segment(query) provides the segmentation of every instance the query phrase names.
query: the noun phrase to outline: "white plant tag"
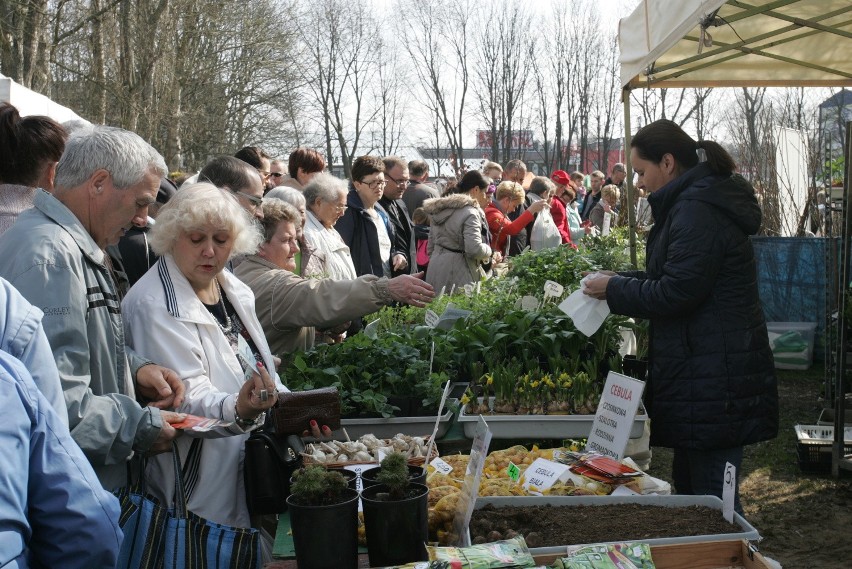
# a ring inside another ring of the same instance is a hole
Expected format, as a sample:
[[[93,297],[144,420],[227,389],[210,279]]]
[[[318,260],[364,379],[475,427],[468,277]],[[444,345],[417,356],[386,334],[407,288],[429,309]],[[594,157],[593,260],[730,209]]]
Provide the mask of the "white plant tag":
[[[440,474],[447,475],[453,470],[453,467],[438,457],[437,457],[428,463],[435,468],[436,472]]]
[[[539,301],[536,297],[527,295],[521,298],[521,309],[528,311],[532,311],[538,309],[539,305]]]
[[[552,297],[560,297],[564,291],[564,287],[558,283],[549,280],[544,283],[544,291],[545,299]]]
[[[470,284],[465,284],[463,287],[464,292],[467,297],[471,297],[474,291],[474,289],[473,285],[469,283]]]
[[[722,495],[723,507],[723,516],[729,523],[733,523],[734,515],[734,508],[736,488],[736,467],[730,463],[726,463],[724,474]]]
[[[380,321],[378,318],[365,326],[363,331],[365,335],[369,338],[374,340],[377,339],[378,326]]]
[[[427,326],[433,327],[438,323],[439,317],[433,310],[427,309],[425,313],[425,322]]]
[[[524,471],[524,487],[527,491],[532,490],[542,492],[550,488],[561,478],[565,475],[569,468],[567,465],[540,458],[538,458]]]

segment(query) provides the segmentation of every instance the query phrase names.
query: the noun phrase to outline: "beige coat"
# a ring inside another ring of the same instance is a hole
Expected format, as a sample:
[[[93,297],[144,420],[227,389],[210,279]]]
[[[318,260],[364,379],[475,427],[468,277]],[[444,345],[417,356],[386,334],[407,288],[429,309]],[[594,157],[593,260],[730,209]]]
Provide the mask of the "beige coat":
[[[466,194],[453,194],[446,197],[426,200],[423,206],[431,221],[430,235],[427,249],[430,259],[425,280],[440,292],[442,287],[448,294],[453,287],[458,288],[478,282],[484,276],[480,265],[491,257],[492,251],[483,234],[486,223],[482,210],[475,199]]]
[[[256,298],[256,312],[273,354],[280,355],[314,347],[315,327],[328,328],[359,318],[393,302],[388,289],[388,279],[369,275],[361,276],[354,280],[306,279],[287,271],[256,255],[250,255],[235,270],[236,276],[251,288]]]

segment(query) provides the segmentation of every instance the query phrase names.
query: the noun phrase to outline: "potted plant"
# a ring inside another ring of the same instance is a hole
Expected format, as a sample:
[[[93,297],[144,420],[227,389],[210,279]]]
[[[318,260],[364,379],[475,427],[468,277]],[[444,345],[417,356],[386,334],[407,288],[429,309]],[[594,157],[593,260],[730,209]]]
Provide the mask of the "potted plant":
[[[297,562],[300,569],[356,569],[358,565],[357,553],[358,541],[358,493],[347,486],[347,480],[338,472],[317,465],[313,465],[302,469],[292,478],[291,495],[287,498]]]
[[[370,566],[393,566],[427,559],[425,544],[428,539],[428,488],[422,484],[410,482],[408,465],[405,456],[400,453],[390,453],[381,463],[381,471],[378,477],[379,484],[364,488],[361,493]]]

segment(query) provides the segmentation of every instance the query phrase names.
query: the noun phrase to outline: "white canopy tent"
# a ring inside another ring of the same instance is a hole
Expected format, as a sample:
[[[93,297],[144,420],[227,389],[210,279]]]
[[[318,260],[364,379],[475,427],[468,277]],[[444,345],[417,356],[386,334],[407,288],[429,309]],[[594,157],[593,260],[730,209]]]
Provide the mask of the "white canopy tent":
[[[630,90],[637,88],[726,87],[763,86],[852,86],[852,0],[677,0],[642,0],[632,14],[619,22],[619,44],[625,120],[625,148],[630,146]],[[632,169],[627,156],[628,192],[632,198]],[[631,256],[635,264],[635,234],[631,230]],[[628,211],[630,228],[635,228],[634,211]]]
[[[54,102],[45,96],[20,85],[7,77],[0,75],[0,102],[9,102],[17,108],[21,116],[42,115],[47,116],[60,123],[70,120],[80,120],[87,122],[70,109]]]
[[[619,22],[620,63],[625,117],[625,147],[630,147],[630,90],[637,88],[730,87],[766,86],[793,87],[811,86],[826,87],[852,87],[852,0],[642,0],[634,12]],[[836,396],[833,473],[837,476],[840,468],[852,470],[852,460],[843,458],[844,396]],[[836,393],[842,393],[846,354],[843,348],[837,362]],[[636,261],[635,224],[634,213],[630,207],[628,213],[630,227],[632,261]],[[846,233],[852,235],[852,203],[845,199]],[[632,203],[632,169],[627,155],[628,203]],[[844,306],[847,287],[842,286],[839,306]],[[848,176],[852,178],[852,159],[847,159]],[[842,345],[845,332],[840,332],[840,341]]]

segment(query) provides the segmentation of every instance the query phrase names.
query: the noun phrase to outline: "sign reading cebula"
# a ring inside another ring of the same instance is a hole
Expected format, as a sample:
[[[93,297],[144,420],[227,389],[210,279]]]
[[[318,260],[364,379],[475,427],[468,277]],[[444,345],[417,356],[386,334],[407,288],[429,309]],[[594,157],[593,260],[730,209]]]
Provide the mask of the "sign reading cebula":
[[[624,452],[645,385],[642,381],[613,372],[609,372],[588,439],[585,449],[620,461]]]

